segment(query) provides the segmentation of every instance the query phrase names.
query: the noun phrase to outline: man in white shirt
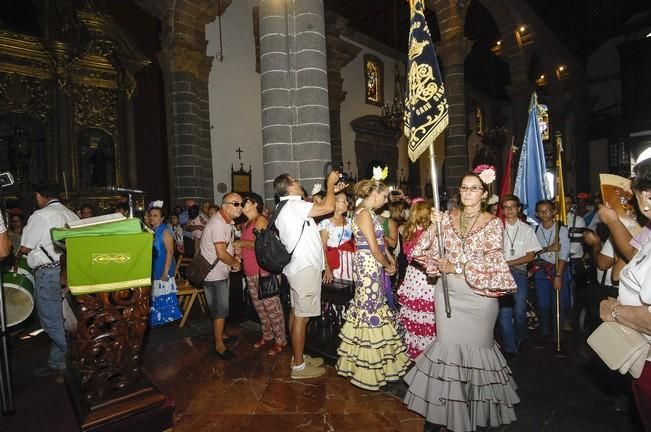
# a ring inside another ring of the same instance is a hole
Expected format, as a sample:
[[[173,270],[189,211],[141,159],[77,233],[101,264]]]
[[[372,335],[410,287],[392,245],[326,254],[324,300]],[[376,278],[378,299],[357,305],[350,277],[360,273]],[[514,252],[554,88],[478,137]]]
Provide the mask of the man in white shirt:
[[[535,257],[535,253],[542,249],[532,227],[519,219],[521,204],[519,198],[514,195],[508,195],[503,198],[501,205],[505,218],[504,241],[504,256],[518,288],[516,292],[500,298],[500,307],[498,325],[501,332],[502,344],[506,357],[511,357],[515,355],[519,347],[525,340],[527,333],[526,302],[528,285],[527,270],[527,264],[533,261]]]
[[[0,212],[0,259],[4,259],[11,253],[12,249],[12,243],[8,235],[7,230],[4,219],[2,214]]]
[[[323,359],[304,356],[306,328],[310,318],[321,314],[320,308],[322,271],[324,270],[324,256],[319,231],[313,218],[326,215],[334,211],[335,194],[346,186],[339,183],[340,174],[334,171],[327,177],[326,196],[319,204],[302,201],[303,189],[299,181],[288,174],[282,174],[274,179],[274,190],[282,202],[286,202],[280,210],[275,223],[281,241],[288,251],[293,251],[291,262],[283,269],[290,286],[291,310],[289,320],[293,354],[291,377],[295,379],[314,378],[325,374],[325,369],[319,366],[323,363]]]
[[[599,315],[599,306],[601,301],[610,297],[617,298],[618,294],[618,288],[613,280],[613,271],[616,262],[619,262],[619,271],[625,262],[617,254],[611,239],[609,237],[602,245],[601,240],[597,234],[591,231],[586,231],[583,236],[585,243],[589,246],[589,250],[593,257],[596,267],[596,286],[589,293],[588,310],[589,330],[594,330],[601,322]]]
[[[31,215],[21,237],[21,246],[16,256],[16,263],[21,255],[27,255],[27,263],[34,271],[36,305],[41,325],[50,338],[52,343],[49,355],[47,368],[39,368],[33,373],[38,376],[44,376],[62,373],[66,368],[66,358],[67,346],[64,325],[63,305],[61,300],[65,301],[60,280],[60,260],[61,252],[54,247],[50,233],[51,228],[63,228],[68,222],[78,220],[77,215],[62,204],[58,199],[59,193],[58,186],[51,184],[34,186],[34,196],[39,209]]]

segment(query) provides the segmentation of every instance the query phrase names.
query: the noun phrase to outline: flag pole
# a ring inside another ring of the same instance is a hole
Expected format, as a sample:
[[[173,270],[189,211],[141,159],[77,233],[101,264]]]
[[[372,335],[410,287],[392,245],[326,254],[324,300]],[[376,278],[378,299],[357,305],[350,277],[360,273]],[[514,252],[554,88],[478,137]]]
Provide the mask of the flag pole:
[[[407,95],[405,100],[404,131],[409,140],[408,145],[408,156],[414,163],[428,148],[434,208],[440,212],[438,183],[435,160],[435,140],[445,129],[449,123],[448,106],[435,52],[428,26],[424,14],[425,5],[422,0],[409,0],[410,9],[409,58],[407,77]],[[446,274],[440,271],[445,304],[446,317],[451,318],[451,309]],[[444,248],[440,220],[436,225],[439,257],[444,257]]]
[[[432,187],[434,208],[438,211],[440,211],[440,204],[438,186],[438,180],[436,171],[435,158],[434,143],[432,142],[429,147],[429,154],[430,168]],[[447,276],[445,272],[441,271],[441,279],[444,298],[446,317],[451,318],[451,310],[447,280]],[[437,241],[439,257],[443,258],[445,252],[444,248],[442,235],[439,234],[442,232],[441,221],[439,220],[436,225]]]
[[[562,166],[561,154],[563,150],[562,145],[562,136],[560,130],[555,133],[556,149],[556,190],[557,202],[555,242],[556,246],[559,250],[555,251],[555,273],[558,274],[560,258],[560,226],[565,220],[564,185]],[[560,337],[561,332],[560,327],[560,290],[555,289],[556,295],[556,351],[557,355],[562,352],[561,348]],[[560,274],[561,282],[561,290],[563,286],[564,279],[563,274]]]

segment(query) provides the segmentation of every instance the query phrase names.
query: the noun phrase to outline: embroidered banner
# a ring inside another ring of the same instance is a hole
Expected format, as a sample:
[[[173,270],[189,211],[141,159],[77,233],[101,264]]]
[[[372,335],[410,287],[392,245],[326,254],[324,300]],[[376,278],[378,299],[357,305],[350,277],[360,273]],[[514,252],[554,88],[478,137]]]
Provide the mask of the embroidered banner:
[[[408,139],[408,155],[414,163],[444,130],[448,124],[448,106],[435,52],[430,33],[424,14],[423,0],[414,0],[411,9],[407,81],[407,93],[405,103],[404,132]]]

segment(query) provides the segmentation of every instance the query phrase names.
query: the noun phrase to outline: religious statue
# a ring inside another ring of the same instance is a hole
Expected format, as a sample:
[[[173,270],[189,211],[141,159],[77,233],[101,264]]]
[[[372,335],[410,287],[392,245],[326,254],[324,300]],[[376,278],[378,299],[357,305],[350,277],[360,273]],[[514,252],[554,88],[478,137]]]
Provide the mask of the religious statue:
[[[114,169],[115,165],[112,138],[104,130],[92,128],[86,130],[80,135],[79,172],[79,185],[83,188],[101,188],[114,185]]]

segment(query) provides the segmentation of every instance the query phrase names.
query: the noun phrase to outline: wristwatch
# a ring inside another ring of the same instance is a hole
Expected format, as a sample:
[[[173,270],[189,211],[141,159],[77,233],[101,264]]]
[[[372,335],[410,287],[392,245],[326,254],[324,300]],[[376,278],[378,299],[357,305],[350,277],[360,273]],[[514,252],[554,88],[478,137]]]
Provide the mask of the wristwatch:
[[[455,265],[455,273],[459,275],[461,275],[463,272],[462,264],[460,262],[456,262]]]

